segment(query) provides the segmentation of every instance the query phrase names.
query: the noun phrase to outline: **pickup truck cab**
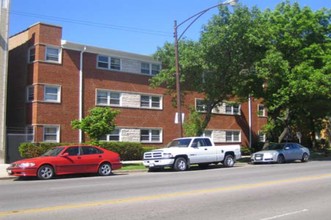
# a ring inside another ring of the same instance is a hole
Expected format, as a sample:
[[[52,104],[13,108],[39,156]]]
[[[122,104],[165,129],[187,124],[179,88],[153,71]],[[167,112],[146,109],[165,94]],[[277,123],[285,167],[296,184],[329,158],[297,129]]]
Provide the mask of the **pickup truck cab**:
[[[206,137],[186,137],[172,140],[167,146],[166,148],[152,150],[144,153],[143,163],[145,167],[148,167],[150,171],[159,168],[170,167],[177,171],[183,171],[189,169],[191,164],[198,164],[200,168],[204,168],[211,164],[215,164],[222,163],[226,167],[231,167],[235,165],[236,160],[240,158],[241,154],[240,145],[229,145],[215,146],[213,142],[210,138]]]

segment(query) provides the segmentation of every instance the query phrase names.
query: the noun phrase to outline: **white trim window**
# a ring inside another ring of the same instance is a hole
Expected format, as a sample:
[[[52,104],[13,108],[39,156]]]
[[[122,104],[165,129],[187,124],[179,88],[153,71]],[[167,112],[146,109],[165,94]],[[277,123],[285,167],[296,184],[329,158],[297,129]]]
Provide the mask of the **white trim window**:
[[[117,106],[119,106],[121,105],[121,93],[117,92],[101,90],[97,90],[97,105]]]
[[[204,130],[202,135],[203,137],[207,137],[212,138],[213,131],[211,130]]]
[[[265,142],[266,140],[266,134],[262,131],[258,131],[258,141],[261,142]]]
[[[48,102],[52,102],[59,103],[61,102],[61,87],[59,86],[49,85],[45,85],[44,88],[44,101]]]
[[[97,67],[102,69],[115,70],[121,70],[121,59],[119,58],[112,57],[100,55],[98,55],[97,58]]]
[[[141,73],[144,74],[150,75],[150,64],[148,63],[142,62],[141,65]]]
[[[206,112],[207,107],[206,106],[205,101],[202,99],[195,99],[195,108],[197,112]]]
[[[61,57],[61,49],[59,48],[47,46],[46,48],[45,57],[45,61],[50,62],[60,63]]]
[[[120,129],[114,129],[110,134],[106,135],[99,139],[102,141],[108,141],[106,142],[114,141],[120,141]]]
[[[35,47],[31,47],[30,49],[29,47],[28,54],[28,63],[33,63],[35,60],[35,54],[36,50],[35,52]]]
[[[26,101],[29,102],[33,102],[34,100],[34,86],[32,85],[28,86],[27,85],[26,92]]]
[[[257,108],[258,114],[258,116],[261,117],[265,117],[266,115],[266,110],[263,104],[258,104],[258,108],[257,106],[258,110]]]
[[[145,95],[141,95],[140,103],[140,107],[143,108],[150,108],[161,109],[161,97],[157,96],[151,96]]]
[[[140,132],[140,141],[144,143],[160,143],[162,139],[162,133],[160,129],[141,129]]]
[[[233,104],[225,103],[225,113],[228,114],[235,115],[239,115],[240,113],[240,105],[238,104]]]
[[[60,130],[59,126],[44,126],[43,129],[43,141],[46,142],[53,142],[57,143],[60,142]]]
[[[160,72],[161,68],[160,64],[152,64],[151,73],[151,75],[155,76],[156,75]]]
[[[225,141],[228,142],[241,142],[240,131],[226,131],[225,134],[226,132],[226,136]]]
[[[28,126],[26,126],[25,129],[26,138],[26,142],[31,142],[31,144],[34,140],[34,127],[30,125]]]

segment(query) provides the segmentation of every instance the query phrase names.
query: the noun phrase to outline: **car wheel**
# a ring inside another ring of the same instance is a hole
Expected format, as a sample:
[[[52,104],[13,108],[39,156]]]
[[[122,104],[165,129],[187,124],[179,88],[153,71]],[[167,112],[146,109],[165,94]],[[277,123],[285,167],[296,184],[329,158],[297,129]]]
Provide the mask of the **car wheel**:
[[[278,155],[277,159],[277,163],[280,164],[285,162],[285,159],[283,155]]]
[[[301,160],[303,162],[308,162],[309,158],[309,155],[306,153],[304,153]]]
[[[188,167],[186,159],[182,157],[178,157],[175,161],[173,167],[174,170],[177,171],[185,171],[187,168]]]
[[[98,171],[99,175],[104,176],[108,176],[112,174],[112,171],[111,164],[107,163],[104,163],[100,165]]]
[[[233,167],[235,163],[235,160],[233,156],[229,154],[227,155],[226,155],[224,159],[223,164],[225,167]]]
[[[37,174],[38,178],[44,180],[51,179],[54,175],[54,170],[52,166],[48,165],[44,165],[42,166],[38,169],[38,170]]]

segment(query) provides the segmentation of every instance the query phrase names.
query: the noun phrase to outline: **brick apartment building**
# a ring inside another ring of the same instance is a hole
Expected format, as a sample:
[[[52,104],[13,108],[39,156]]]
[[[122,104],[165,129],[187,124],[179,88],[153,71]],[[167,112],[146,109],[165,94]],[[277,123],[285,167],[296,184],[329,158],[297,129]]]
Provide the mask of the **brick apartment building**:
[[[172,104],[172,97],[165,95],[166,90],[162,88],[152,89],[149,85],[149,79],[160,71],[162,64],[151,57],[142,55],[68,42],[62,39],[62,28],[54,25],[39,23],[9,38],[8,100],[7,113],[7,121],[8,133],[25,132],[30,142],[68,142],[72,143],[83,142],[87,139],[84,134],[71,128],[71,120],[85,117],[90,109],[96,106],[109,107],[120,110],[120,114],[116,117],[116,130],[104,138],[107,142],[111,140],[141,142],[145,144],[162,145],[177,137],[178,126],[174,122],[176,109]],[[258,135],[262,127],[266,122],[266,116],[263,106],[257,100],[253,100],[236,106],[224,104],[213,112],[215,112],[204,134],[212,137],[216,143],[239,143],[248,147],[250,141],[250,127],[253,142],[264,136]],[[185,102],[182,108],[187,118],[190,106],[195,106],[197,110],[204,111],[201,103],[203,95],[195,93],[189,93],[185,98]]]

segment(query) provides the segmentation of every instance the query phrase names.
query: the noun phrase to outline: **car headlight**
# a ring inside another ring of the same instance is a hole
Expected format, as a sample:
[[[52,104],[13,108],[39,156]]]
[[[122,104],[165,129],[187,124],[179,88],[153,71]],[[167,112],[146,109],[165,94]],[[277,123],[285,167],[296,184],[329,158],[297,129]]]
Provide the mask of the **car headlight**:
[[[26,168],[35,166],[35,163],[29,162],[25,162],[27,163],[22,163],[17,165],[21,168]]]
[[[163,153],[163,157],[166,158],[172,158],[174,156],[170,153]]]

